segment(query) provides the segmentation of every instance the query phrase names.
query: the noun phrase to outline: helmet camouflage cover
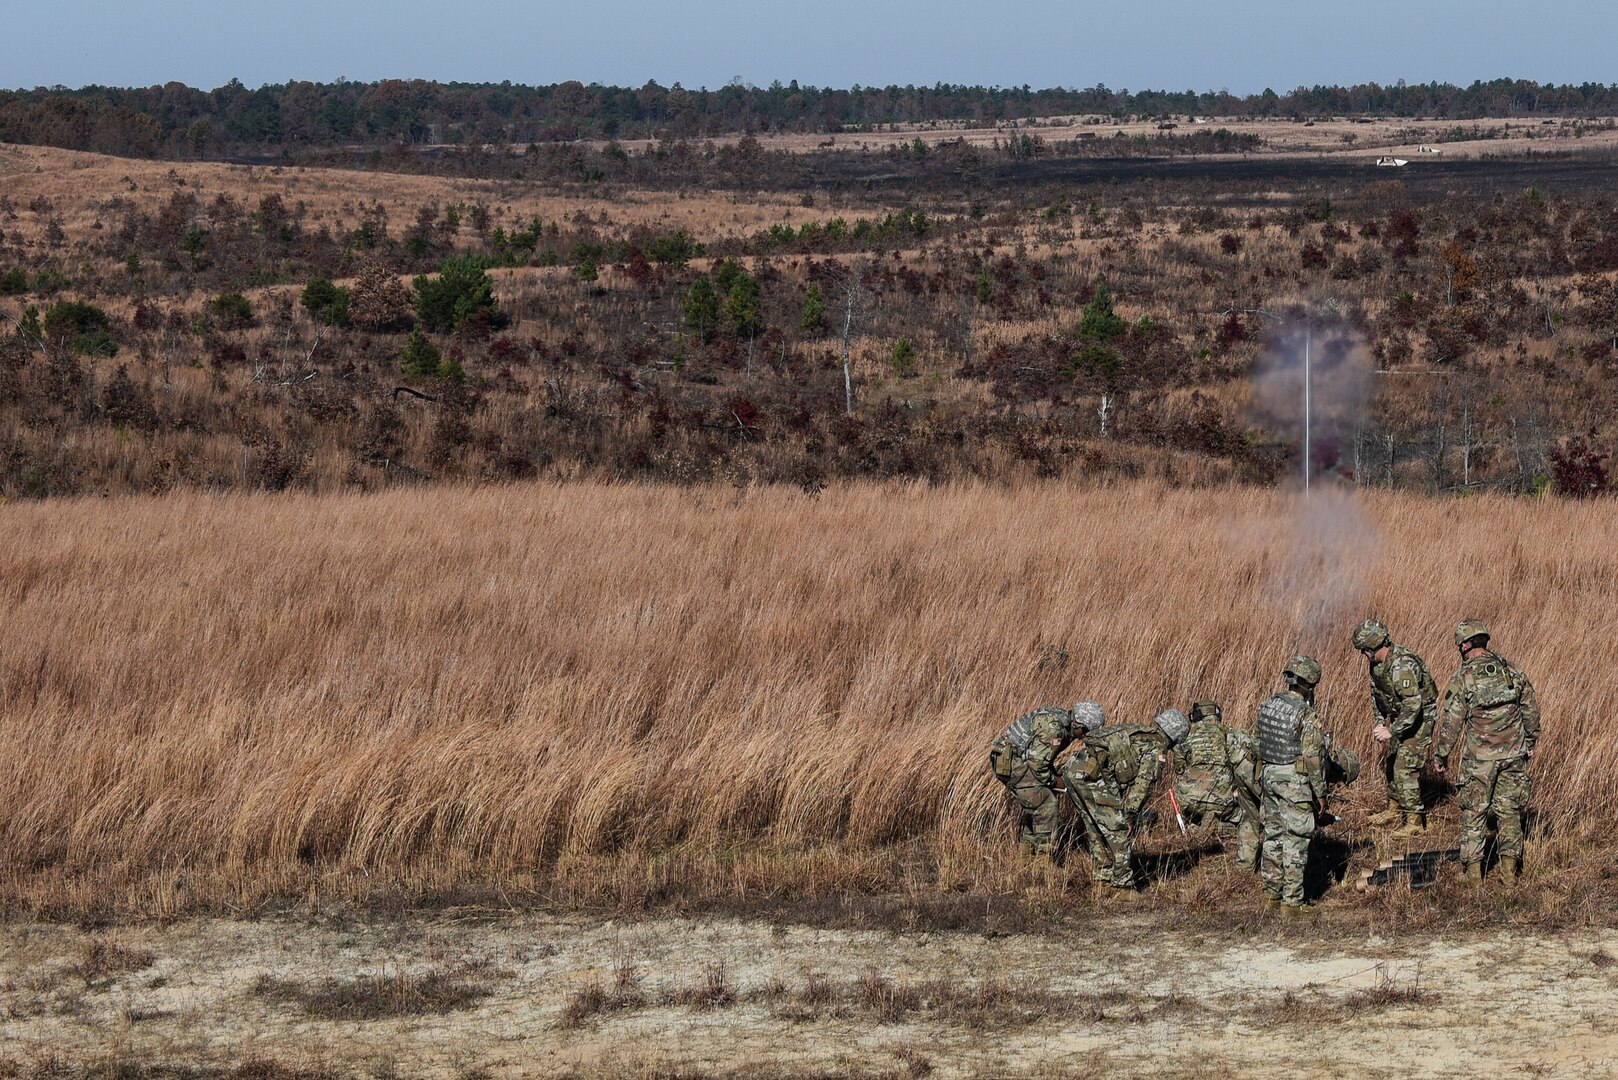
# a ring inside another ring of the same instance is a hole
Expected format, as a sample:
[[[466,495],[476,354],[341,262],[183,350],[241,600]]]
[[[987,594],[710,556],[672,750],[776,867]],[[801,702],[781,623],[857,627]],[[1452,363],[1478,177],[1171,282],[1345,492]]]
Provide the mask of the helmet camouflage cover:
[[[1170,708],[1160,713],[1154,718],[1154,722],[1172,744],[1178,744],[1188,733],[1190,726],[1190,722],[1185,715],[1176,709]]]
[[[1481,637],[1486,640],[1490,637],[1490,632],[1483,622],[1476,620],[1466,620],[1459,623],[1455,630],[1455,643],[1457,647],[1462,647],[1470,640]]]
[[[1296,681],[1312,687],[1319,683],[1321,676],[1321,669],[1319,664],[1312,658],[1305,656],[1294,656],[1283,669],[1283,675],[1292,681]]]
[[[1389,632],[1385,624],[1375,619],[1365,619],[1353,633],[1353,647],[1361,652],[1376,650],[1389,641]]]
[[[1088,700],[1076,702],[1071,711],[1074,725],[1086,732],[1092,731],[1104,725],[1105,721],[1104,711],[1098,703]]]
[[[1210,699],[1204,699],[1196,702],[1191,706],[1189,717],[1192,722],[1207,720],[1220,720],[1222,712],[1218,704]]]

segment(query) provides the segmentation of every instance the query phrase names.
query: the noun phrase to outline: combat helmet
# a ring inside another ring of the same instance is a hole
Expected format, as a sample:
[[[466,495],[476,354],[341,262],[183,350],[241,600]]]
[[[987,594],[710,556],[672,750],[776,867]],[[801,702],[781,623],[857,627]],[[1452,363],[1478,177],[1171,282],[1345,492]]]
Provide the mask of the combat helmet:
[[[1353,647],[1360,652],[1370,652],[1378,649],[1389,641],[1390,635],[1386,625],[1376,619],[1365,619],[1353,633]]]
[[[1172,744],[1177,744],[1189,733],[1190,722],[1186,716],[1177,709],[1170,708],[1160,713],[1154,718],[1154,722]]]
[[[1193,723],[1205,720],[1219,721],[1222,716],[1222,711],[1217,703],[1209,698],[1194,702],[1190,709],[1189,718]]]
[[[1312,658],[1305,656],[1293,656],[1283,669],[1283,675],[1289,683],[1299,683],[1311,689],[1319,683],[1321,676],[1321,666]]]
[[[1076,703],[1071,710],[1074,726],[1087,733],[1105,725],[1105,712],[1098,703],[1088,700],[1083,700]]]
[[[1476,638],[1482,638],[1486,642],[1491,636],[1487,626],[1479,620],[1464,620],[1456,626],[1454,638],[1457,648],[1464,648],[1468,642]]]

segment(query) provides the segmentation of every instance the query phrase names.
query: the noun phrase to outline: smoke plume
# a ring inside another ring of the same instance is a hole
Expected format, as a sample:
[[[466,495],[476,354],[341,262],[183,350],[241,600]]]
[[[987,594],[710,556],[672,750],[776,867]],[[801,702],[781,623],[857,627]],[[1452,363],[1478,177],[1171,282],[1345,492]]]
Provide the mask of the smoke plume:
[[[1296,491],[1296,500],[1282,535],[1265,538],[1270,555],[1263,589],[1269,602],[1291,627],[1299,649],[1320,649],[1319,638],[1360,617],[1379,537],[1355,492],[1352,449],[1369,404],[1375,365],[1362,339],[1345,324],[1296,321],[1281,325],[1253,375],[1252,421],[1296,447],[1288,486]],[[1306,364],[1308,387],[1308,424],[1305,420]]]

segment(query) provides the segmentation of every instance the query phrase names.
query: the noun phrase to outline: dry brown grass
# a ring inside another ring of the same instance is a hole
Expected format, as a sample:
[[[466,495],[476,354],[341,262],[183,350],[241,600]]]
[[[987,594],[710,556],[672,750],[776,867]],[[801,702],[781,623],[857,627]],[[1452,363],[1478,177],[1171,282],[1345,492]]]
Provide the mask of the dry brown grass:
[[[1297,650],[1323,660],[1322,710],[1345,743],[1369,753],[1369,703],[1348,630],[1364,614],[1380,615],[1447,678],[1454,620],[1481,616],[1539,687],[1546,729],[1534,769],[1541,818],[1569,844],[1576,824],[1606,807],[1618,755],[1600,619],[1618,600],[1618,553],[1608,541],[1609,503],[1370,496],[1298,529],[1300,506],[1285,493],[1176,491],[1150,486],[923,489],[903,486],[832,488],[817,500],[792,491],[546,485],[337,497],[204,497],[4,505],[0,579],[0,897],[12,912],[248,908],[272,898],[364,897],[385,886],[422,900],[468,888],[507,905],[537,891],[566,902],[666,903],[694,895],[766,903],[786,893],[833,898],[916,886],[915,905],[955,889],[1004,894],[1029,887],[1004,856],[1011,815],[983,760],[986,743],[1022,709],[1091,695],[1123,722],[1209,695],[1244,719]],[[1374,775],[1350,801],[1374,802]],[[1037,885],[1058,899],[1068,880]]]
[[[486,981],[491,974],[487,968],[458,966],[450,969],[414,973],[397,966],[345,979],[326,979],[311,983],[262,976],[252,986],[253,995],[273,1001],[297,1005],[310,1017],[327,1020],[370,1020],[444,1013],[474,1006],[492,992]]]

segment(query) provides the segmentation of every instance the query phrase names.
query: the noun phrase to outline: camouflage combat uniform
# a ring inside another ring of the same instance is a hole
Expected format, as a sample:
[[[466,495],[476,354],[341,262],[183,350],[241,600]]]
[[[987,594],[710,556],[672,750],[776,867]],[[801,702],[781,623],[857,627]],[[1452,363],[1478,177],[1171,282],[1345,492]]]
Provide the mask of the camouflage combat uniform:
[[[1157,725],[1109,725],[1085,735],[1081,748],[1069,759],[1062,773],[1069,797],[1084,831],[1084,840],[1094,863],[1096,881],[1121,889],[1133,889],[1138,882],[1133,869],[1131,831],[1161,772],[1170,742]]]
[[[1259,706],[1256,734],[1263,766],[1261,776],[1261,821],[1264,832],[1261,871],[1266,898],[1295,908],[1305,904],[1305,874],[1311,841],[1316,829],[1316,807],[1327,791],[1324,773],[1324,742],[1314,707],[1306,697],[1293,688],[1275,695]]]
[[[1019,843],[1028,853],[1047,856],[1053,853],[1060,820],[1060,805],[1054,783],[1053,760],[1071,740],[1072,716],[1066,709],[1047,707],[1025,714],[991,744],[990,762],[992,770],[1017,801],[1021,810]]]
[[[1257,756],[1248,733],[1229,728],[1200,703],[1192,708],[1192,723],[1186,738],[1173,749],[1176,774],[1175,792],[1184,815],[1193,825],[1207,819],[1219,822],[1221,833],[1234,834],[1237,864],[1249,869],[1256,868],[1262,838],[1254,766]]]
[[[1488,814],[1496,815],[1498,856],[1512,878],[1523,857],[1524,816],[1532,791],[1526,761],[1540,734],[1540,712],[1533,686],[1515,665],[1484,648],[1453,675],[1444,694],[1442,723],[1435,747],[1435,759],[1446,764],[1464,729],[1466,737],[1456,781],[1458,802],[1462,812],[1461,837],[1462,860],[1470,867],[1481,865],[1485,852]]]
[[[1390,643],[1388,655],[1380,662],[1372,661],[1370,667],[1373,704],[1379,720],[1391,733],[1383,763],[1390,803],[1396,803],[1399,811],[1408,815],[1422,815],[1420,779],[1430,749],[1437,716],[1438,691],[1430,671],[1419,655],[1402,646]]]

